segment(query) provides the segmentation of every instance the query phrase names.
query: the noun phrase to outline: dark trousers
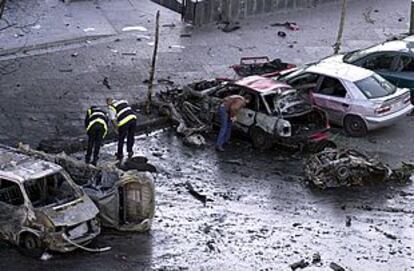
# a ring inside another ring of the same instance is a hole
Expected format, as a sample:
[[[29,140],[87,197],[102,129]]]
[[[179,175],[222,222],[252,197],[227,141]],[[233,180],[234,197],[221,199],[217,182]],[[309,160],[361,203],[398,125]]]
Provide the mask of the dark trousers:
[[[220,123],[220,130],[217,138],[216,145],[217,146],[222,148],[224,144],[229,142],[231,135],[232,126],[232,122],[229,117],[228,113],[223,105],[221,105],[218,110],[218,115]]]
[[[118,144],[117,157],[122,159],[123,155],[123,147],[125,139],[126,137],[127,139],[127,150],[128,154],[132,154],[133,152],[134,139],[136,126],[136,120],[131,120],[122,126],[118,128],[119,135],[118,136]]]
[[[89,162],[93,151],[93,162],[95,165],[99,158],[99,153],[105,130],[102,124],[96,123],[91,127],[87,133],[88,135],[88,145],[87,149],[86,158],[85,159],[88,164]]]

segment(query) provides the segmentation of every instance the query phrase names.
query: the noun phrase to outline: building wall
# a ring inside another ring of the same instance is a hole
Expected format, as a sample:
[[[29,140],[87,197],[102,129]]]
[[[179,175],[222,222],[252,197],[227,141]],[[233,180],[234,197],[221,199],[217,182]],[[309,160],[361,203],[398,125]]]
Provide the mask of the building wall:
[[[183,17],[187,22],[191,22],[195,25],[201,25],[221,21],[233,21],[242,19],[249,16],[266,13],[287,11],[293,9],[314,7],[324,3],[342,1],[340,0],[197,0],[187,0],[185,8],[183,10]]]

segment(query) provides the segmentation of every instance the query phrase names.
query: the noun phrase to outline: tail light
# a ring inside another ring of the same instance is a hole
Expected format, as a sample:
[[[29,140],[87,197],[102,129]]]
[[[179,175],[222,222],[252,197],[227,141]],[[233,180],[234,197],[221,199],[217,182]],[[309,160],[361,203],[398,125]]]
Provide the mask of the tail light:
[[[383,105],[381,106],[376,109],[375,108],[375,113],[379,115],[382,114],[386,113],[390,111],[391,111],[391,106],[387,105]]]

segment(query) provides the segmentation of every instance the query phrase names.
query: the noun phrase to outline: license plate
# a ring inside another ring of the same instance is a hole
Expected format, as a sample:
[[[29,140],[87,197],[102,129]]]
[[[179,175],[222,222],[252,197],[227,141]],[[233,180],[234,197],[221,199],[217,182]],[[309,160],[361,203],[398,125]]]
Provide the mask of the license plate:
[[[83,236],[83,235],[87,233],[88,229],[87,224],[85,223],[82,224],[69,231],[70,238],[72,239],[76,239]]]

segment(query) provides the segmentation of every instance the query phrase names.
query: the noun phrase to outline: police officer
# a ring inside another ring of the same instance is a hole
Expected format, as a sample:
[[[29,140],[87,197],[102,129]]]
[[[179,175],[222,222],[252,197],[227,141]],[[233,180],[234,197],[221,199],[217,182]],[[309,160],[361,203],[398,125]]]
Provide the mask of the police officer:
[[[99,158],[99,152],[101,145],[102,141],[107,134],[108,126],[108,118],[106,112],[96,106],[91,106],[87,111],[85,119],[85,127],[87,132],[88,138],[88,145],[85,160],[86,163],[90,163],[91,156],[93,151],[93,157],[92,164],[96,166]]]
[[[136,120],[137,118],[127,101],[123,100],[115,100],[111,98],[107,98],[107,104],[109,108],[109,116],[115,128],[118,132],[118,147],[116,156],[118,160],[122,160],[123,156],[123,146],[126,137],[127,139],[127,146],[128,158],[131,158],[133,156],[133,152],[134,138],[136,126]]]

